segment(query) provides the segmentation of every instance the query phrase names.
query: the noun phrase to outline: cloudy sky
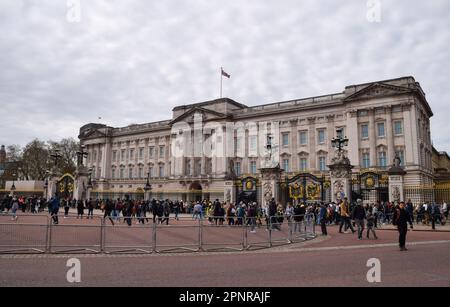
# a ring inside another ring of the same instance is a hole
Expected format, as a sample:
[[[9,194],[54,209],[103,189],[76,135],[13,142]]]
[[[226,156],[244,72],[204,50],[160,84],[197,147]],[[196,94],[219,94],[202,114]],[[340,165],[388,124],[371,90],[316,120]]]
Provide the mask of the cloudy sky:
[[[76,137],[80,126],[90,122],[100,122],[115,126],[169,119],[174,106],[218,98],[221,65],[233,77],[224,83],[224,95],[247,105],[254,105],[339,92],[347,85],[412,75],[422,84],[435,116],[432,120],[432,138],[437,149],[450,151],[450,130],[447,125],[450,112],[450,0],[421,1],[401,0],[381,0],[381,22],[368,22],[378,15],[368,14],[368,0],[167,0],[161,1],[127,0],[0,0],[0,144],[23,144],[35,138],[59,140],[64,137]],[[78,23],[76,2],[80,2],[80,18]]]

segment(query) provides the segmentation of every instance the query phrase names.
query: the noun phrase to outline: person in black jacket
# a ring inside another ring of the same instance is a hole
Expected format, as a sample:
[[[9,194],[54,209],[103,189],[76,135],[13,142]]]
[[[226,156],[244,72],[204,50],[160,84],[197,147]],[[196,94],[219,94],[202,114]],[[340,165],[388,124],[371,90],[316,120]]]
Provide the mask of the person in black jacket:
[[[363,203],[361,199],[357,199],[357,204],[354,208],[352,212],[352,219],[355,220],[358,230],[358,239],[362,241],[362,237],[365,226],[366,212],[364,206],[363,208]]]
[[[394,210],[393,223],[398,227],[399,235],[399,241],[400,251],[407,251],[407,248],[405,247],[406,243],[407,225],[409,223],[412,230],[413,226],[411,218],[408,212],[405,208],[405,203],[400,201],[400,205],[396,208]]]

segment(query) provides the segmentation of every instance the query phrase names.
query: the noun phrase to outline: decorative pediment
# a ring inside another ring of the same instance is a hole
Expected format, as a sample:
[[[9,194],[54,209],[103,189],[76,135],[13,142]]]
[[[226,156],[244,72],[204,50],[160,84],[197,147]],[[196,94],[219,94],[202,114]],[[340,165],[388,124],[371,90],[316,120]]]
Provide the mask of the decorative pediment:
[[[183,121],[187,122],[188,123],[193,123],[196,116],[201,116],[203,122],[206,121],[217,120],[221,120],[227,118],[227,115],[224,114],[219,112],[199,107],[195,107],[184,113],[176,118],[172,121],[171,120],[170,125],[172,125],[178,122]]]
[[[345,101],[364,99],[394,95],[403,94],[413,92],[410,88],[403,87],[382,83],[374,83],[351,95],[346,98]]]
[[[105,138],[106,134],[98,130],[93,129],[95,130],[88,130],[81,135],[80,134],[80,138],[86,139],[88,138],[92,139],[99,138]]]

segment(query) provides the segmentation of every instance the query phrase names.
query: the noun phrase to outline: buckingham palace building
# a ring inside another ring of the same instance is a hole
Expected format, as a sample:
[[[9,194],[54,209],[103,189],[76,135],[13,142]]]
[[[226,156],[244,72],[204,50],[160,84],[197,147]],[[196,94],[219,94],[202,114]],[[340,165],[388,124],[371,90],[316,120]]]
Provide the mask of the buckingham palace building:
[[[261,171],[268,162],[277,164],[281,170],[278,180],[278,200],[283,203],[296,200],[311,201],[330,201],[330,174],[329,165],[335,154],[332,138],[345,136],[349,140],[344,152],[353,166],[351,176],[352,198],[361,198],[366,202],[389,201],[389,180],[388,171],[397,156],[404,171],[404,199],[412,198],[413,202],[429,201],[433,200],[434,177],[432,159],[433,148],[430,132],[430,118],[434,115],[419,83],[412,76],[395,79],[346,86],[342,92],[315,97],[251,106],[226,98],[178,106],[173,109],[171,118],[164,121],[132,125],[125,127],[111,127],[100,124],[87,124],[80,129],[79,140],[88,154],[83,163],[90,169],[93,198],[117,198],[129,195],[133,198],[144,198],[144,188],[147,182],[151,184],[150,198],[192,201],[202,199],[217,199],[231,201],[249,200],[254,201],[261,199]],[[231,188],[231,194],[223,192]]]

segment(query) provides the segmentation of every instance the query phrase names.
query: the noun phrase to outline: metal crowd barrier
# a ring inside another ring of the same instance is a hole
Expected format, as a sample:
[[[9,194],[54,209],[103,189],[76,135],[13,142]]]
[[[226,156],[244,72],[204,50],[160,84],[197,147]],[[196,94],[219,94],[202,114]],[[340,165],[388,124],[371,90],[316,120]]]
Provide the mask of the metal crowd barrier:
[[[180,217],[177,221],[172,215],[168,221],[156,218],[155,224],[151,215],[144,217],[122,217],[118,219],[98,216],[88,219],[84,216],[81,220],[75,215],[58,215],[58,224],[55,223],[55,217],[38,214],[18,214],[18,220],[13,220],[11,215],[0,215],[0,254],[23,253],[104,253],[110,254],[119,253],[148,253],[194,252],[239,251],[260,249],[289,244],[296,243],[315,238],[315,231],[314,214],[309,214],[298,216],[285,216],[242,218],[242,225],[228,225],[228,217],[213,217],[209,216],[197,220],[190,217]],[[236,222],[238,217],[232,217]],[[218,221],[223,220],[223,224]]]

